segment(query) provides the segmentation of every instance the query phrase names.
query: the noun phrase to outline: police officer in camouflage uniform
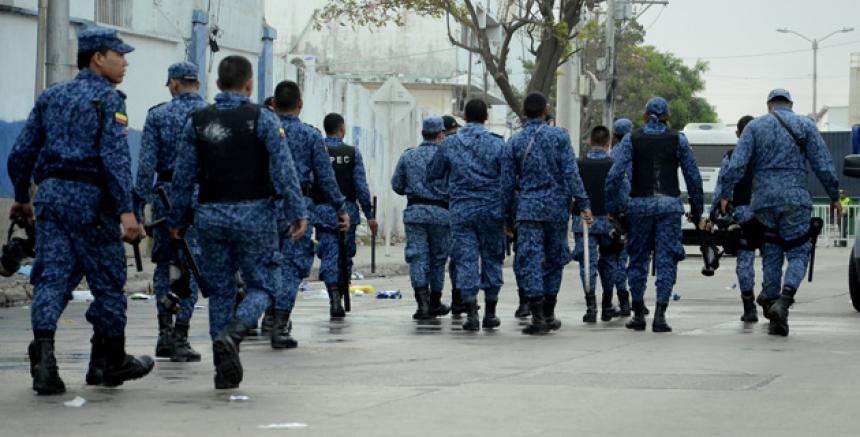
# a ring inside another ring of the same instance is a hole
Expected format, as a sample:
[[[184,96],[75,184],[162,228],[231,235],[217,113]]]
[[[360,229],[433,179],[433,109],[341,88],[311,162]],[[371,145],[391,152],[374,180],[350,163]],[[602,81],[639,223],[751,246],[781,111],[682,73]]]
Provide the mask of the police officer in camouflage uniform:
[[[346,200],[344,207],[349,216],[349,226],[345,236],[348,263],[347,276],[352,274],[352,260],[356,253],[356,227],[360,223],[359,203],[372,233],[377,233],[378,226],[372,206],[362,155],[358,149],[343,142],[346,131],[345,121],[341,115],[333,113],[327,115],[324,120],[324,129],[326,133],[325,143],[339,188]],[[330,317],[341,318],[346,314],[341,301],[344,293],[349,293],[349,290],[338,290],[339,256],[338,229],[343,227],[343,220],[338,219],[337,209],[322,198],[315,199],[314,217],[318,243],[317,254],[320,259],[319,277],[326,285],[330,300]]]
[[[303,105],[301,91],[296,83],[291,81],[283,81],[277,85],[272,103],[285,131],[287,147],[291,154],[307,209],[309,213],[314,209],[314,198],[322,200],[338,212],[338,217],[341,230],[346,230],[349,225],[349,216],[344,208],[345,200],[339,189],[323,138],[317,129],[310,125],[301,122],[299,118]],[[272,332],[272,346],[278,348],[296,348],[298,344],[290,335],[291,326],[290,315],[294,307],[300,284],[310,273],[314,258],[314,244],[311,237],[310,224],[308,231],[298,240],[291,240],[289,233],[289,222],[284,218],[279,218],[280,250],[283,260],[281,268],[281,286],[263,324],[263,330],[275,328]],[[311,226],[313,214],[309,214]]]
[[[628,256],[626,247],[617,254],[616,262],[614,267],[613,282],[619,302],[619,316],[623,317],[627,317],[631,315],[630,298],[627,281],[627,270]],[[632,121],[626,118],[622,118],[615,121],[613,128],[612,148],[610,150],[610,158],[614,157],[617,146],[628,133],[632,132],[633,126]],[[625,203],[629,197],[629,179],[624,180],[623,194],[621,197]],[[647,315],[649,312],[646,306],[643,312]]]
[[[582,219],[590,224],[592,220],[590,204],[581,180],[569,135],[565,130],[547,124],[548,101],[542,93],[531,93],[524,99],[523,112],[527,120],[522,130],[511,138],[506,150],[510,171],[504,171],[504,176],[512,180],[503,182],[504,187],[517,187],[516,203],[506,192],[508,226],[516,222],[517,248],[514,268],[519,286],[523,288],[528,299],[532,322],[521,331],[525,334],[536,335],[559,329],[562,323],[554,317],[564,267],[571,259],[567,236],[569,215],[572,206],[581,212]]]
[[[197,66],[189,62],[180,62],[169,66],[166,86],[174,98],[169,102],[160,104],[149,110],[144,127],[137,174],[136,191],[139,200],[152,205],[155,219],[166,217],[167,209],[154,193],[155,188],[160,187],[169,190],[173,175],[173,167],[176,157],[176,148],[189,115],[194,110],[207,105],[198,92],[199,87]],[[153,280],[156,296],[159,335],[156,346],[156,356],[169,358],[178,362],[200,362],[200,354],[192,349],[188,341],[189,324],[197,299],[198,287],[193,276],[189,278],[190,296],[181,300],[179,310],[175,318],[162,303],[171,286],[170,265],[176,263],[178,255],[172,245],[168,230],[164,227],[153,228],[152,260],[156,265]],[[193,253],[199,255],[199,250],[190,228],[186,236]],[[138,215],[143,216],[141,209]]]
[[[841,214],[841,205],[839,201],[839,184],[830,153],[813,121],[792,111],[793,101],[788,91],[778,88],[770,92],[767,100],[769,114],[756,118],[747,125],[722,176],[720,208],[726,214],[730,203],[737,194],[737,187],[749,166],[752,172],[752,195],[751,206],[756,220],[776,233],[781,241],[764,241],[763,253],[764,287],[757,300],[769,321],[769,334],[787,336],[789,331],[788,322],[789,309],[807,268],[811,249],[810,234],[811,201],[806,186],[806,164],[807,160],[829,196],[832,208]],[[783,255],[788,261],[784,278],[780,281],[782,275]]]
[[[125,55],[135,50],[120,39],[116,30],[93,27],[79,32],[77,64],[80,71],[74,80],[53,86],[40,95],[9,156],[7,165],[16,196],[9,216],[14,220],[36,221],[36,257],[31,278],[34,289],[31,318],[34,340],[28,348],[34,390],[41,395],[61,394],[66,389],[59,375],[55,354],[54,337],[58,321],[71,296],[71,292],[85,275],[94,298],[85,317],[93,326],[92,348],[86,380],[88,385],[119,386],[125,381],[143,377],[153,369],[154,361],[148,356],[134,357],[125,353],[125,335],[127,302],[123,290],[126,279],[126,260],[122,241],[138,242],[144,233],[133,212],[131,166],[124,95],[115,88],[123,79],[127,65]],[[34,210],[30,195],[31,180],[39,185]]]
[[[200,286],[209,296],[210,335],[213,340],[213,356],[216,373],[214,379],[216,389],[236,388],[242,380],[243,370],[239,357],[239,345],[249,327],[254,325],[266,309],[280,284],[277,221],[281,211],[292,222],[291,237],[298,240],[306,231],[307,216],[291,156],[286,148],[284,130],[274,113],[251,103],[249,97],[253,91],[253,70],[250,62],[242,56],[227,56],[218,66],[218,86],[221,91],[215,98],[215,104],[194,112],[184,128],[175,166],[172,190],[174,208],[170,216],[171,234],[177,238],[191,222],[190,211],[195,184],[199,185],[193,222],[197,230],[202,254],[199,261],[202,278]],[[238,269],[246,285],[246,295],[233,313],[237,290],[235,276]]]
[[[453,318],[459,318],[462,314],[466,312],[466,308],[462,300],[462,294],[456,283],[456,272],[454,260],[449,251],[448,271],[451,282],[451,289],[452,298],[450,310]],[[453,116],[446,115],[442,117],[445,129],[444,136],[446,138],[456,134],[461,126]]]
[[[406,237],[405,257],[410,267],[410,277],[418,308],[413,318],[417,320],[427,320],[449,313],[449,308],[441,302],[442,290],[444,286],[445,266],[448,256],[450,241],[450,220],[447,187],[445,181],[428,182],[427,177],[428,164],[435,154],[444,138],[444,120],[440,117],[431,117],[423,120],[422,135],[424,140],[419,147],[406,150],[399,160],[391,181],[392,189],[397,194],[407,196],[407,207],[403,213]]]
[[[502,172],[511,170],[506,167],[505,144],[501,137],[488,131],[483,125],[488,118],[488,105],[479,99],[473,99],[465,106],[465,117],[467,125],[459,129],[458,134],[447,137],[431,161],[427,175],[430,182],[448,180],[452,236],[452,257],[455,262],[456,285],[461,291],[463,300],[467,310],[467,319],[462,328],[468,331],[480,330],[481,322],[486,330],[499,326],[496,310],[500,288],[503,283],[502,268],[504,257],[504,198],[512,194],[512,187],[502,187],[505,178]],[[479,288],[485,291],[486,312],[483,321],[479,320],[478,308],[476,300]]]
[[[739,247],[736,256],[736,272],[743,305],[743,314],[740,321],[754,323],[758,321],[757,311],[755,305],[754,298],[755,274],[754,270],[755,250],[743,247]],[[753,216],[753,212],[750,207],[752,192],[752,172],[748,169],[741,180],[735,187],[733,198],[733,209],[732,213],[734,221],[740,224],[749,221]],[[733,153],[730,149],[723,158],[711,209],[711,217],[715,217],[721,196],[720,190],[726,169]],[[748,115],[741,118],[737,124],[736,134],[739,139],[747,124],[755,118]]]
[[[586,305],[586,313],[583,318],[584,323],[596,323],[597,319],[596,297],[595,292],[598,273],[600,278],[602,290],[601,321],[608,321],[619,315],[613,305],[613,291],[619,265],[620,252],[623,252],[623,247],[614,247],[610,235],[613,230],[612,223],[608,220],[605,203],[605,193],[606,177],[613,162],[608,153],[610,138],[609,129],[603,126],[596,126],[591,132],[588,150],[585,157],[578,160],[579,171],[587,194],[591,203],[594,222],[589,228],[588,288],[585,281],[586,269],[584,261],[584,240],[581,219],[575,216],[573,222],[576,248],[574,254],[580,265],[580,277],[585,291]]]
[[[644,298],[650,258],[653,249],[656,259],[657,274],[656,285],[657,290],[656,307],[652,327],[653,332],[671,332],[671,327],[666,323],[665,315],[677,275],[677,263],[686,256],[682,244],[681,218],[684,212],[681,200],[677,172],[680,167],[685,179],[691,208],[690,219],[700,227],[703,210],[703,194],[701,177],[691,149],[685,136],[668,128],[669,108],[665,99],[656,96],[647,103],[644,116],[645,126],[625,136],[617,148],[613,164],[607,178],[606,195],[609,199],[609,214],[623,214],[629,225],[628,253],[630,257],[628,276],[633,297],[634,317],[625,325],[630,329],[640,331],[645,329]],[[630,198],[625,211],[621,210],[624,182],[628,174],[631,181]]]

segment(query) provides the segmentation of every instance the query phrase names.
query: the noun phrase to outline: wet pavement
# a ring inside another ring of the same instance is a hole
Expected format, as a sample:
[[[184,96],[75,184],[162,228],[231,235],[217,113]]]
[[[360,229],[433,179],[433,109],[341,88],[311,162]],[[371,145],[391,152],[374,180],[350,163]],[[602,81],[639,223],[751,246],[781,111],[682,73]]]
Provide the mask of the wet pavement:
[[[353,313],[343,322],[329,322],[326,300],[303,295],[294,314],[294,333],[301,347],[286,351],[271,351],[266,340],[251,338],[241,345],[246,376],[240,390],[214,391],[205,310],[199,310],[192,324],[192,343],[204,355],[202,363],[158,362],[151,376],[116,389],[86,387],[82,382],[88,359],[90,328],[83,319],[86,303],[72,303],[60,322],[58,359],[68,390],[63,396],[37,397],[31,391],[25,351],[30,338],[27,308],[0,309],[0,435],[310,435],[387,436],[420,435],[603,435],[612,434],[661,435],[856,435],[852,416],[860,405],[860,315],[852,309],[847,293],[847,249],[826,249],[819,251],[815,283],[802,285],[791,318],[791,335],[785,339],[766,335],[766,322],[746,327],[739,321],[740,303],[733,277],[734,260],[726,260],[714,278],[701,277],[699,257],[681,263],[677,290],[683,297],[669,306],[669,322],[676,331],[670,334],[636,333],[624,329],[622,320],[588,326],[581,324],[583,304],[573,265],[567,268],[558,312],[565,325],[556,334],[535,338],[521,335],[519,322],[512,317],[516,302],[512,270],[507,267],[500,311],[502,326],[494,332],[464,333],[448,316],[432,326],[418,326],[410,319],[414,309],[406,276],[355,281],[404,292],[404,300],[377,300],[371,296],[353,297]],[[129,351],[152,354],[156,336],[153,301],[132,301],[129,308]],[[87,401],[80,408],[64,405],[78,396]],[[653,292],[647,298],[653,309]]]

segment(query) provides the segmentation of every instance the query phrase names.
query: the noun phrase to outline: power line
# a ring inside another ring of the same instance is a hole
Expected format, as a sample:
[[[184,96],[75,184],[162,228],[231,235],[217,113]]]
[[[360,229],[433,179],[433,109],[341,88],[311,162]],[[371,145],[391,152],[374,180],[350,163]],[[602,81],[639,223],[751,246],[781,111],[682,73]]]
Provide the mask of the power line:
[[[777,56],[789,54],[804,53],[812,52],[812,49],[795,49],[793,50],[777,51],[748,54],[713,56],[679,56],[679,58],[684,59],[718,60],[751,58]],[[823,49],[833,48],[851,45],[860,44],[860,39],[852,41],[828,45],[819,47]]]

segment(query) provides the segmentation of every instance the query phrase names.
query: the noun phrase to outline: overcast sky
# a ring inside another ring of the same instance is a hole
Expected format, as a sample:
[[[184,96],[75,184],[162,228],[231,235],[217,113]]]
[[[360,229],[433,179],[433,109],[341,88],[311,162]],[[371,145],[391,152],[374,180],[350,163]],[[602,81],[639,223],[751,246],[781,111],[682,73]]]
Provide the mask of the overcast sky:
[[[823,42],[819,51],[819,83],[818,106],[843,106],[848,104],[850,54],[860,51],[860,0],[670,0],[669,7],[654,6],[639,19],[647,29],[646,42],[666,51],[671,51],[692,65],[699,57],[710,63],[710,70],[706,75],[706,89],[702,94],[715,108],[723,122],[733,123],[744,114],[762,114],[765,110],[764,101],[770,88],[784,87],[792,93],[797,111],[807,113],[812,109],[812,57],[811,44],[794,35],[777,33],[776,28],[787,27],[811,38],[820,38],[835,30],[856,25],[858,30],[845,34],[838,34]],[[723,57],[791,51],[804,50],[798,53],[730,58]]]

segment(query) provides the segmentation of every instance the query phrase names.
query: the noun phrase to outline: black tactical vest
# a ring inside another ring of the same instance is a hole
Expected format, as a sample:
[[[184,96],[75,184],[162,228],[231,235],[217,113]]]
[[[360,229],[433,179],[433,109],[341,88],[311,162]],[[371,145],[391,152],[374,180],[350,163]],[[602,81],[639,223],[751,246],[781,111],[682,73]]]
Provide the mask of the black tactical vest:
[[[355,202],[357,197],[353,171],[355,167],[356,151],[355,147],[344,144],[337,147],[326,147],[330,157],[331,162],[340,191],[345,198],[347,202]],[[314,200],[316,204],[326,203],[328,200],[323,198],[321,190],[315,188],[314,193]]]
[[[578,161],[579,170],[585,189],[590,201],[592,214],[595,216],[601,216],[606,215],[605,200],[605,184],[608,173],[612,166],[613,162],[611,158],[597,159],[591,159],[585,158]]]
[[[214,105],[195,111],[192,115],[192,121],[196,132],[198,160],[199,203],[237,202],[272,198],[275,193],[269,171],[270,159],[265,143],[257,137],[256,126],[261,110],[257,105],[246,104],[233,109],[218,110]]]
[[[736,206],[746,206],[751,204],[753,174],[752,169],[752,163],[750,162],[745,170],[743,177],[734,187],[732,203]],[[732,149],[726,153],[726,159],[731,160],[732,152]]]
[[[679,134],[673,131],[668,131],[659,135],[646,135],[643,130],[639,129],[632,134],[632,176],[631,197],[648,197],[656,195],[679,197],[680,193],[678,177],[679,160],[677,156],[679,143]]]

